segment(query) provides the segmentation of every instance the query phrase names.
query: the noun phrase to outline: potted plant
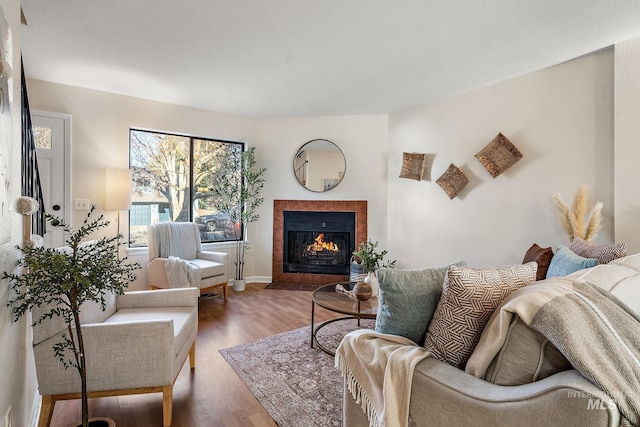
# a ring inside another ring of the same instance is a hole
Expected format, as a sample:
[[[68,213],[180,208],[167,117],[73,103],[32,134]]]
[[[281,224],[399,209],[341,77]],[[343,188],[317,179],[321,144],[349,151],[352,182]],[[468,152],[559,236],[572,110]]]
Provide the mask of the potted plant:
[[[357,250],[352,253],[361,263],[367,273],[367,277],[363,280],[371,287],[372,293],[371,297],[377,297],[379,288],[378,281],[375,272],[382,267],[394,267],[396,260],[384,262],[384,258],[388,252],[387,250],[379,251],[377,249],[378,245],[377,241],[368,240],[367,242],[361,242]]]
[[[265,183],[264,175],[267,169],[257,167],[255,157],[255,147],[251,146],[245,151],[230,150],[223,161],[212,189],[215,199],[214,206],[222,214],[228,215],[231,223],[235,225],[234,229],[235,235],[235,271],[234,290],[241,291],[245,289],[244,272],[245,256],[249,248],[247,240],[248,224],[260,220],[257,209],[263,202],[265,198],[259,197]]]
[[[140,267],[138,263],[132,264],[126,263],[126,258],[120,259],[116,256],[121,235],[82,243],[89,236],[96,231],[105,227],[110,223],[101,216],[96,219],[90,219],[96,207],[92,207],[80,228],[75,232],[59,218],[46,214],[46,219],[54,226],[63,227],[67,236],[65,248],[52,249],[25,244],[21,249],[23,256],[18,262],[18,266],[23,266],[23,275],[3,273],[3,278],[10,280],[12,293],[7,305],[14,308],[14,322],[36,307],[48,307],[40,317],[33,320],[34,325],[55,317],[63,318],[67,326],[67,331],[61,342],[54,344],[54,353],[61,363],[67,368],[73,367],[78,371],[81,383],[82,417],[81,426],[86,427],[93,425],[104,425],[104,419],[98,420],[96,424],[91,424],[89,418],[85,354],[80,315],[84,302],[92,301],[101,304],[105,309],[105,295],[109,293],[123,294],[125,289],[135,278],[134,270]]]

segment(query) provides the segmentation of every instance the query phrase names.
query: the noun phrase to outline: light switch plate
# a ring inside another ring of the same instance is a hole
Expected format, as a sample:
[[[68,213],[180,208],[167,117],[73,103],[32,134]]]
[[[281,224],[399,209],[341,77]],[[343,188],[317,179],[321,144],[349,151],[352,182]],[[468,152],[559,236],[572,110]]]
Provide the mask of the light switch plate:
[[[75,199],[75,201],[74,206],[75,210],[83,210],[87,211],[90,210],[90,199]]]

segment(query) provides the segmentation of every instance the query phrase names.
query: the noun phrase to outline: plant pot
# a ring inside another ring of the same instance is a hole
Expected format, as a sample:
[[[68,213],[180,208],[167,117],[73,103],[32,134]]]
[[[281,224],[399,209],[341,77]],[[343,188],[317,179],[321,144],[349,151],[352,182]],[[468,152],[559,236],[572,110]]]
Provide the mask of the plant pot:
[[[237,279],[233,280],[233,285],[234,291],[243,291],[245,290],[246,280],[244,279]]]
[[[368,284],[371,288],[372,294],[371,292],[371,297],[377,297],[379,292],[379,286],[377,277],[374,272],[368,272],[367,276],[364,280],[364,282]]]
[[[96,417],[98,418],[93,418],[89,419],[89,427],[116,427],[115,423],[112,419],[104,417]],[[69,427],[79,427],[83,424],[80,422],[78,422]]]

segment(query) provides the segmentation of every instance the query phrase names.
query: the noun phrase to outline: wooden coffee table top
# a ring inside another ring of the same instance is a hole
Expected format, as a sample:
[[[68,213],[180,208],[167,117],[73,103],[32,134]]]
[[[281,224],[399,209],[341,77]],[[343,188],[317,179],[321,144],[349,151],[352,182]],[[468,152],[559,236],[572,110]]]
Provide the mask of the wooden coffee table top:
[[[378,306],[378,298],[371,298],[365,301],[359,301],[351,299],[346,294],[335,292],[336,285],[342,285],[348,291],[352,290],[355,283],[345,282],[339,282],[322,286],[316,289],[313,293],[313,302],[326,309],[339,313],[356,316],[363,318],[375,319],[377,314]]]

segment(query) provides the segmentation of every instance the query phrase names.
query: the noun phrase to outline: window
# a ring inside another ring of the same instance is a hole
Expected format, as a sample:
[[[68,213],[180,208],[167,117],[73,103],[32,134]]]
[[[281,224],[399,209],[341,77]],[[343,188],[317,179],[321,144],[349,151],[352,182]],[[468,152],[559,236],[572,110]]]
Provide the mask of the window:
[[[215,210],[216,200],[211,190],[218,173],[222,173],[221,164],[230,153],[244,151],[244,143],[225,141],[134,129],[130,129],[130,166],[132,170],[132,205],[129,219],[130,247],[147,247],[147,226],[153,223],[166,221],[183,222],[195,222],[199,225],[201,240],[205,242],[214,242],[236,240],[243,234],[237,232],[238,224],[232,224],[228,216]]]

